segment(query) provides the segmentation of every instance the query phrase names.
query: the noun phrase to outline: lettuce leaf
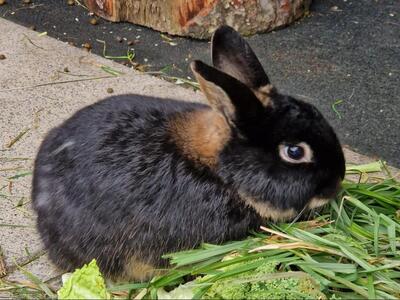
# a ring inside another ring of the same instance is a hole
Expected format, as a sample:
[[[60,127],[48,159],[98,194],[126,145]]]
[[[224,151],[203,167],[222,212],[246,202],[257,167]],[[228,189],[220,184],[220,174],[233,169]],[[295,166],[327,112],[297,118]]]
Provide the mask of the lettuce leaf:
[[[96,260],[92,260],[87,266],[86,264],[80,269],[75,270],[64,283],[61,289],[57,293],[59,299],[111,299],[111,295],[107,291],[105,283],[97,265]]]

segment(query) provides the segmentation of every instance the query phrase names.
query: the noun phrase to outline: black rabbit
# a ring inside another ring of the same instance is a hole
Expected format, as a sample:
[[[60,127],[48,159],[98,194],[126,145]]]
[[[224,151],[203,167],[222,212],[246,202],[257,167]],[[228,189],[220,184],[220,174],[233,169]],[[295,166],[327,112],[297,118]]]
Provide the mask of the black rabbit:
[[[66,270],[72,270],[96,258],[102,272],[108,277],[115,279],[144,279],[152,274],[154,268],[163,268],[167,264],[161,257],[164,253],[197,247],[203,242],[217,243],[244,238],[251,229],[258,229],[264,219],[281,220],[293,219],[303,210],[325,205],[335,195],[344,176],[344,156],[338,140],[333,130],[318,110],[312,105],[278,93],[272,86],[260,63],[245,40],[229,26],[222,26],[215,32],[212,42],[213,68],[199,61],[192,62],[192,69],[211,106],[135,95],[128,95],[111,97],[80,110],[58,127],[50,131],[41,146],[35,164],[32,196],[34,208],[38,215],[38,228],[53,263]]]

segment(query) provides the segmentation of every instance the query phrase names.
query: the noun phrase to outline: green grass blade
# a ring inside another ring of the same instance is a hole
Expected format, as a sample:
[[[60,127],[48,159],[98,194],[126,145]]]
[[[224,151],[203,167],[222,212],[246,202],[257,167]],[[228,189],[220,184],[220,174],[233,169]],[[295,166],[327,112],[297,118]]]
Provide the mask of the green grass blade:
[[[376,299],[376,294],[374,284],[374,280],[372,275],[370,273],[367,278],[368,278],[368,299]]]

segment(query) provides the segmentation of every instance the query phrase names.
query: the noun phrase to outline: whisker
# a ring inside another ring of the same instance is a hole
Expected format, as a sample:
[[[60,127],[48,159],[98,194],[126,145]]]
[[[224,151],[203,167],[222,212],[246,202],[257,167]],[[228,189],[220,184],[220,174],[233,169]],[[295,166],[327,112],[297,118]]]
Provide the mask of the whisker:
[[[307,207],[306,205],[300,212],[292,221],[289,225],[288,228],[290,228],[294,223],[298,221],[304,212],[306,211]]]

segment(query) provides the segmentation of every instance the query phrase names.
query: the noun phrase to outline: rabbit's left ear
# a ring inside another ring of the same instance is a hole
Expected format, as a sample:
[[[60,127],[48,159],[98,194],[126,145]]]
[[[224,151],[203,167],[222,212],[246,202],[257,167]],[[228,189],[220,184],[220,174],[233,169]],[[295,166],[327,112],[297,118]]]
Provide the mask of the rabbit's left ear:
[[[200,61],[193,61],[191,65],[192,70],[202,90],[211,106],[232,121],[242,123],[247,123],[258,119],[258,118],[264,111],[264,107],[263,105],[252,91],[252,90],[243,83],[231,76],[222,72],[217,69],[207,65]]]
[[[258,89],[265,90],[267,86],[271,88],[269,79],[261,64],[248,43],[231,27],[225,25],[218,28],[215,32],[212,39],[212,59],[214,67],[232,76],[246,85],[257,94]]]

